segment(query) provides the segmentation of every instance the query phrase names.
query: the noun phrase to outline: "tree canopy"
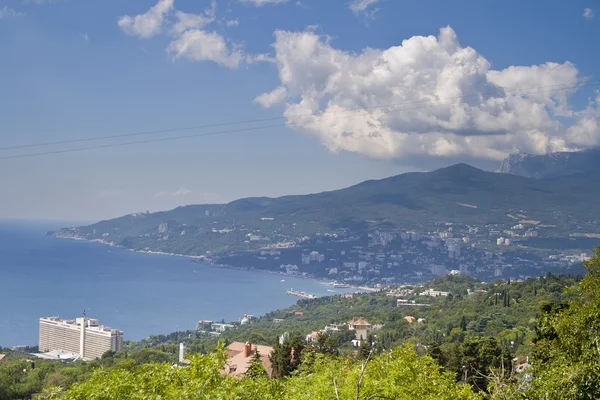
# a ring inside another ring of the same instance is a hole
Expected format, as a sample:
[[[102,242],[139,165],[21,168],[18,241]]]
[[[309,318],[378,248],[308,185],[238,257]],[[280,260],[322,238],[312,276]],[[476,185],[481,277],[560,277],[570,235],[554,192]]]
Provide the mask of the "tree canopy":
[[[587,274],[579,285],[572,290],[576,293],[574,298],[566,303],[545,305],[537,328],[533,355],[534,371],[527,392],[528,397],[532,399],[579,399],[583,400],[600,398],[600,247],[598,247],[594,256],[585,263]]]
[[[419,356],[411,345],[405,345],[393,351],[382,352],[368,360],[360,361],[353,358],[327,355],[316,353],[310,363],[284,379],[269,379],[264,375],[236,378],[222,373],[226,360],[226,352],[222,346],[213,354],[192,356],[190,366],[179,367],[164,363],[145,364],[133,369],[115,368],[109,371],[97,370],[85,381],[76,385],[61,398],[65,400],[168,399],[271,399],[276,400],[365,399],[384,398],[400,400],[409,399],[481,399],[468,385],[456,384],[453,374],[444,371],[428,356]]]

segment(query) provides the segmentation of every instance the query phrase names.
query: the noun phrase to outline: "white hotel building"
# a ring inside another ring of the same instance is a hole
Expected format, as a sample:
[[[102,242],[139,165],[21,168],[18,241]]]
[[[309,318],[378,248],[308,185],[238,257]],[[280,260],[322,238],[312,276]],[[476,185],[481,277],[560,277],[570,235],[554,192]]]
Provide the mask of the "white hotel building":
[[[81,359],[88,360],[99,358],[108,350],[117,351],[121,350],[123,346],[123,332],[119,330],[100,325],[98,320],[85,317],[77,318],[74,320],[62,320],[57,317],[50,317],[46,318],[40,318],[39,341],[39,351],[42,352],[57,351],[56,350],[78,354]]]

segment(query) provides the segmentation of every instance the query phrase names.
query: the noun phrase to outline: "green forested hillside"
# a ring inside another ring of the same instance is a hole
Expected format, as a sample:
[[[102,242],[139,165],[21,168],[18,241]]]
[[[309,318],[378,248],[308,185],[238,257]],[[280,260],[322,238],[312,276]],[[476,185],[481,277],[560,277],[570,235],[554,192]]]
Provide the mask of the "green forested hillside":
[[[557,226],[555,234],[574,232],[595,232],[596,226],[588,221],[598,221],[600,215],[595,203],[597,187],[588,183],[599,178],[598,172],[551,179],[532,179],[511,175],[486,172],[464,164],[454,166],[427,173],[408,173],[380,180],[369,181],[341,190],[308,195],[273,198],[248,198],[221,205],[198,205],[181,207],[166,212],[133,214],[88,226],[61,230],[53,234],[60,236],[103,240],[134,249],[144,249],[190,255],[204,255],[206,251],[218,253],[230,250],[246,250],[259,247],[266,242],[246,242],[248,233],[259,233],[269,243],[296,239],[302,236],[334,231],[340,227],[359,234],[378,227],[390,228],[428,230],[437,222],[444,221],[478,225],[512,222],[507,213],[525,211],[529,218]]]
[[[377,333],[381,347],[390,349],[407,340],[424,343],[434,342],[440,344],[464,339],[467,335],[492,336],[508,346],[509,342],[514,342],[511,346],[514,353],[528,355],[531,351],[529,345],[534,336],[537,319],[543,305],[559,303],[571,296],[563,291],[577,282],[574,278],[549,275],[538,279],[531,279],[524,282],[511,282],[501,281],[485,284],[468,277],[448,277],[440,278],[415,291],[422,291],[429,287],[452,292],[451,296],[431,298],[415,295],[402,296],[428,306],[397,306],[397,298],[385,292],[378,293],[356,294],[351,298],[336,296],[300,301],[293,307],[268,313],[256,322],[226,333],[221,337],[230,340],[250,340],[255,343],[272,344],[274,337],[286,331],[307,334],[314,330],[322,330],[326,324],[346,323],[354,317],[366,317],[371,323],[384,325]],[[406,322],[405,316],[412,316],[425,321],[412,323]],[[303,316],[293,316],[294,311],[301,311]],[[467,295],[467,288],[472,290],[473,294]],[[486,292],[475,293],[478,288]],[[158,337],[149,340],[160,342]],[[272,322],[280,318],[282,322]]]

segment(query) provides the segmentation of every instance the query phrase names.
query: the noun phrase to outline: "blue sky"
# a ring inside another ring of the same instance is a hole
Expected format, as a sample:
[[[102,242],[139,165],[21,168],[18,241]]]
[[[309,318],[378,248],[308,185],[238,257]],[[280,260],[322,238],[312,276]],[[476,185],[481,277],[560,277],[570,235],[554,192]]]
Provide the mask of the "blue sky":
[[[600,145],[600,98],[592,84],[600,79],[600,57],[596,43],[600,33],[600,5],[597,1],[505,1],[303,0],[299,1],[237,0],[113,0],[91,1],[63,0],[0,0],[0,147],[4,147],[267,118],[280,118],[272,121],[127,138],[0,151],[1,157],[249,127],[266,128],[211,136],[24,158],[0,160],[0,217],[76,219],[107,218],[141,210],[155,211],[189,203],[223,202],[247,196],[318,192],[412,170],[429,170],[461,161],[493,169],[505,155],[518,150],[536,153],[592,147]]]

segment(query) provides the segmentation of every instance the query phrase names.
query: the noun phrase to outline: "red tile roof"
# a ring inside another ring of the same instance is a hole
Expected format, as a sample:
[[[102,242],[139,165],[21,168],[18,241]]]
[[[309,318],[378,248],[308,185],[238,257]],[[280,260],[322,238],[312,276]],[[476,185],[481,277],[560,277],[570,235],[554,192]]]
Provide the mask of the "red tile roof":
[[[273,351],[273,347],[251,344],[250,343],[252,349],[247,357],[245,357],[244,350],[246,343],[242,342],[233,342],[228,347],[228,351],[229,357],[227,361],[226,371],[225,372],[232,375],[242,375],[246,373],[249,367],[252,357],[257,350],[260,354],[260,358],[263,365],[269,376],[272,376],[272,369],[269,357]]]

